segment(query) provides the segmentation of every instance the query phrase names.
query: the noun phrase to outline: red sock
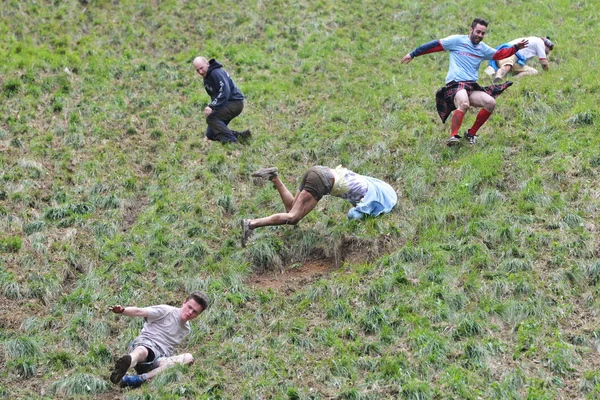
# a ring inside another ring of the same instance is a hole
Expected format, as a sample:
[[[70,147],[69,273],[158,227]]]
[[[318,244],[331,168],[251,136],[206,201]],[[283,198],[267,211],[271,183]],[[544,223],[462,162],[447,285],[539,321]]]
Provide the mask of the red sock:
[[[451,136],[455,136],[458,135],[458,132],[462,124],[462,121],[465,113],[463,111],[456,109],[453,113],[451,121]]]
[[[473,125],[468,131],[468,133],[472,135],[476,135],[478,130],[480,129],[483,124],[487,121],[491,114],[491,112],[490,112],[485,109],[481,109],[479,113],[478,113],[475,121]]]

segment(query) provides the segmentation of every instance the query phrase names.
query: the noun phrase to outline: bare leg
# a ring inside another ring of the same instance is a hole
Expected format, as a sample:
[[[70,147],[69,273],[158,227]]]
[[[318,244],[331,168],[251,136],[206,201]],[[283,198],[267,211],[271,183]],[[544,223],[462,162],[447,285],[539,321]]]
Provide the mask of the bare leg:
[[[470,105],[470,98],[466,90],[462,89],[457,92],[454,98],[454,102],[456,109],[461,111],[464,113],[467,111]]]
[[[148,354],[148,350],[142,346],[137,346],[131,353],[124,356],[118,359],[112,372],[110,376],[110,381],[116,384],[120,382],[127,372],[128,369],[135,366],[138,363],[143,361],[147,358]]]
[[[271,180],[278,191],[283,202],[287,213],[292,209],[294,202],[295,198],[279,178],[278,175]]]
[[[500,80],[504,78],[512,69],[512,66],[508,64],[506,64],[500,68],[496,71],[495,78]]]
[[[158,374],[171,367],[177,364],[189,365],[193,364],[194,360],[193,356],[189,353],[186,353],[179,355],[162,359],[161,359],[159,363],[159,367],[144,374],[146,379],[146,380],[150,380]]]
[[[148,355],[148,351],[146,347],[142,346],[138,346],[129,354],[131,357],[131,363],[130,368],[135,367],[138,363],[143,362],[145,361]]]
[[[474,107],[482,107],[490,113],[494,111],[496,105],[496,101],[493,97],[482,91],[473,91],[469,97],[470,104]]]
[[[473,91],[470,96],[470,102],[472,106],[479,107],[484,107],[479,112],[473,125],[468,131],[468,139],[470,138],[474,139],[473,141],[469,140],[470,144],[475,144],[475,137],[478,131],[484,123],[488,120],[492,113],[495,108],[496,102],[494,98],[486,93],[482,91]]]
[[[537,70],[532,68],[518,73],[515,77],[516,78],[520,78],[527,75],[535,75],[539,73]]]
[[[295,225],[311,211],[316,205],[318,201],[307,191],[304,190],[297,194],[293,201],[292,207],[288,212],[275,214],[264,218],[249,220],[248,223],[248,228],[252,230],[259,227],[289,224]]]

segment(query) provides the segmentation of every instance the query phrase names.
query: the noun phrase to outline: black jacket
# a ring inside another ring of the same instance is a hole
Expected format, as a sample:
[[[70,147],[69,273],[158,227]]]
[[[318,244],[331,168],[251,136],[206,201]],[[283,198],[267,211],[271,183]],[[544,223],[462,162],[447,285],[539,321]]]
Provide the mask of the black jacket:
[[[245,97],[227,72],[223,69],[223,65],[214,59],[209,60],[209,66],[205,77],[204,78],[204,86],[211,99],[209,106],[214,110],[222,106],[229,101],[242,101]]]

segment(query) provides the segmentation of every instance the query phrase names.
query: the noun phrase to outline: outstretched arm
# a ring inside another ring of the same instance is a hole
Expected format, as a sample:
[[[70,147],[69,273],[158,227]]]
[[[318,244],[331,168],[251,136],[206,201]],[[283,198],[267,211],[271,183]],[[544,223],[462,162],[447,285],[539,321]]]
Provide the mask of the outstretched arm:
[[[527,42],[529,41],[525,39],[510,47],[504,48],[500,50],[496,51],[492,58],[494,60],[501,60],[509,57],[515,54],[517,51],[527,47],[529,42]]]
[[[407,64],[414,58],[418,56],[435,52],[444,51],[444,49],[439,40],[434,40],[418,47],[410,53],[406,55],[401,59],[401,63]]]
[[[109,306],[108,310],[116,314],[120,314],[131,317],[141,317],[145,318],[148,316],[148,312],[145,308],[131,307],[124,307],[120,305],[113,306]]]

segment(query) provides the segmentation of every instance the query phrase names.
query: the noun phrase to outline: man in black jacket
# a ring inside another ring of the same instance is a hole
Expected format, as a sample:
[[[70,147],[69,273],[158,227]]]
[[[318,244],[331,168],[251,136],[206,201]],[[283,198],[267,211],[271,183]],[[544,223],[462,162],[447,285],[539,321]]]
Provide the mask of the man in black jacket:
[[[210,61],[203,57],[196,57],[192,62],[197,73],[203,77],[204,86],[211,99],[209,105],[204,109],[204,113],[208,126],[206,133],[206,137],[211,140],[216,140],[224,144],[227,143],[238,142],[238,139],[248,139],[251,134],[249,130],[239,132],[231,130],[228,125],[231,120],[241,114],[244,107],[244,95],[240,90],[227,72],[223,69],[223,65],[214,59],[210,59]]]

